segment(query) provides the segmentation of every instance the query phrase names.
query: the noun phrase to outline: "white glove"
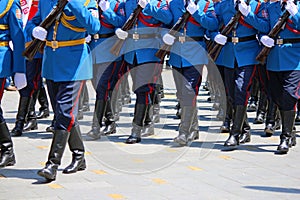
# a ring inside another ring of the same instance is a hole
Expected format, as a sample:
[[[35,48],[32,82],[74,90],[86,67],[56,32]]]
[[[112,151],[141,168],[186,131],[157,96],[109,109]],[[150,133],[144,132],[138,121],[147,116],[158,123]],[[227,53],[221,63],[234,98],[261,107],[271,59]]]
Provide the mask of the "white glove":
[[[164,43],[171,46],[171,44],[172,46],[175,40],[175,37],[168,33],[164,35],[163,38],[162,37]]]
[[[138,3],[142,8],[145,8],[149,2],[149,0],[139,0]]]
[[[199,6],[194,3],[194,1],[190,1],[187,7],[187,11],[192,15],[199,9]]]
[[[244,0],[241,0],[241,3],[239,5],[239,11],[246,17],[247,17],[251,10],[251,7],[244,2]]]
[[[288,0],[286,5],[285,8],[290,14],[291,16],[295,16],[297,14],[298,10],[298,8],[292,0]]]
[[[272,48],[274,45],[274,39],[273,39],[266,35],[262,36],[260,40],[263,45],[269,48]]]
[[[46,38],[47,34],[47,30],[46,30],[43,28],[39,26],[38,26],[34,28],[32,34],[33,37],[42,41],[44,41]]]
[[[86,44],[87,43],[91,42],[91,35],[88,35],[85,39]]]
[[[115,32],[117,36],[117,37],[122,40],[125,40],[128,36],[128,32],[124,31],[120,28],[118,28],[118,30],[117,28]]]
[[[99,5],[102,11],[104,12],[110,8],[110,5],[109,1],[105,0],[101,0],[99,3]]]
[[[14,78],[14,83],[18,90],[25,88],[27,86],[27,82],[25,73],[15,73]]]
[[[227,41],[227,37],[221,34],[217,34],[214,39],[215,42],[222,45],[225,45]]]

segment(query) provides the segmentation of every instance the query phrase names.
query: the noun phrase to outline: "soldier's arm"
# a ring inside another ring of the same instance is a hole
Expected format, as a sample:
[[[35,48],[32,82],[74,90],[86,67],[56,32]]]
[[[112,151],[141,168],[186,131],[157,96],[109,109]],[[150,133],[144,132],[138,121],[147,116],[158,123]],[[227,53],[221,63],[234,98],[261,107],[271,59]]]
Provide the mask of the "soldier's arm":
[[[162,22],[165,24],[170,24],[172,20],[172,15],[171,11],[170,11],[167,3],[165,2],[167,1],[161,1],[160,5],[159,6],[150,2],[143,10],[144,13],[149,15]]]
[[[126,20],[125,12],[125,8],[124,7],[125,3],[123,2],[118,5],[118,9],[115,13],[114,9],[116,8],[116,2],[111,2],[110,4],[110,8],[102,13],[102,14],[109,23],[116,27],[122,27]]]
[[[89,34],[94,34],[98,32],[100,28],[100,24],[99,20],[95,15],[94,17],[91,11],[97,12],[97,5],[95,0],[91,0],[89,4],[87,6],[83,6],[83,3],[86,1],[79,1],[71,0],[73,1],[69,1],[68,5],[71,10],[80,24],[86,29]]]

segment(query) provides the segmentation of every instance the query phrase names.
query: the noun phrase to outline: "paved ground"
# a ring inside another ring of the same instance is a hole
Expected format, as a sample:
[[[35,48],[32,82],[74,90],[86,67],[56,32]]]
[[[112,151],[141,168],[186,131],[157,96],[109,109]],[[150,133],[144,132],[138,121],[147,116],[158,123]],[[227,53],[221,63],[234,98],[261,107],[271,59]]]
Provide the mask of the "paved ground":
[[[279,142],[279,130],[273,137],[267,138],[263,136],[264,125],[255,125],[251,123],[252,133],[252,143],[240,146],[236,151],[224,151],[223,144],[228,135],[218,133],[221,122],[214,119],[217,112],[211,110],[212,103],[207,102],[207,91],[201,90],[198,100],[199,106],[200,139],[193,143],[188,147],[178,147],[171,140],[178,134],[176,130],[180,120],[174,120],[175,112],[175,93],[171,71],[163,71],[166,96],[162,101],[161,120],[156,126],[156,135],[144,138],[140,144],[128,145],[123,143],[130,133],[130,127],[132,119],[133,104],[124,106],[118,124],[117,134],[94,141],[88,139],[86,135],[90,128],[92,115],[92,111],[85,113],[84,119],[80,121],[82,133],[85,143],[88,168],[84,171],[69,175],[61,174],[62,169],[68,165],[71,159],[71,154],[67,147],[55,182],[45,183],[43,179],[35,173],[44,166],[48,153],[52,135],[44,131],[51,121],[52,116],[46,119],[39,120],[39,130],[25,133],[22,137],[13,138],[17,162],[15,166],[0,169],[0,199],[131,199],[245,199],[300,199],[300,149],[300,145],[293,147],[287,155],[275,155],[275,151]],[[18,102],[18,92],[5,92],[2,104],[9,128],[13,129]],[[95,93],[88,82],[89,87],[91,111],[93,110]],[[255,113],[248,112],[250,121],[254,119]]]

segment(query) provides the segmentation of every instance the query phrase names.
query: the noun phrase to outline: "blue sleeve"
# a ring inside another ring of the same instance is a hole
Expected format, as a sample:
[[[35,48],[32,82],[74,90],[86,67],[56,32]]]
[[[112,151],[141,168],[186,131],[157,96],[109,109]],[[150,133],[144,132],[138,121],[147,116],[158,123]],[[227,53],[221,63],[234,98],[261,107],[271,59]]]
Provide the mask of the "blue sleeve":
[[[217,30],[218,28],[218,20],[217,20],[213,5],[213,4],[210,0],[207,10],[205,10],[206,4],[206,0],[203,6],[200,5],[198,10],[192,15],[195,20],[199,23],[206,29],[211,30]]]
[[[296,26],[296,29],[299,30],[300,30],[300,10],[299,12],[300,7],[300,3],[298,3],[298,10],[297,14],[291,17],[291,19]]]
[[[19,3],[19,1],[15,0],[10,10],[9,15],[9,26],[10,34],[13,45],[14,50],[13,51],[13,72],[25,73],[26,71],[25,63],[25,59],[22,55],[23,50],[24,52],[25,46],[25,40],[23,30],[23,25],[21,17],[21,7]],[[18,12],[20,13],[15,13]]]
[[[116,27],[122,27],[126,20],[126,17],[124,11],[124,2],[121,3],[117,6],[119,7],[116,13],[114,10],[114,9],[116,5],[116,1],[114,2],[110,2],[110,8],[104,12],[102,14],[109,23]]]
[[[143,10],[144,13],[149,15],[153,17],[157,20],[160,21],[165,24],[170,24],[172,21],[172,14],[170,10],[169,9],[168,5],[165,0],[163,0],[158,8],[157,3],[156,1],[155,4],[154,4],[150,2]]]
[[[254,13],[258,4],[255,5],[257,6],[251,6],[251,10],[247,17],[244,18],[246,23],[250,24],[251,25],[257,30],[260,32],[267,33],[270,31],[270,27],[268,17],[268,12],[265,6],[265,3],[262,3],[260,6],[259,10],[258,10],[257,14]]]
[[[94,10],[98,12],[97,9],[97,5],[95,0],[91,0],[87,7],[83,6],[83,2],[85,2],[81,0],[77,0],[75,1],[69,1],[68,5],[71,10],[76,17],[77,21],[86,29],[89,34],[94,34],[98,32],[100,28],[100,23],[98,18],[92,15],[91,11],[89,10]]]

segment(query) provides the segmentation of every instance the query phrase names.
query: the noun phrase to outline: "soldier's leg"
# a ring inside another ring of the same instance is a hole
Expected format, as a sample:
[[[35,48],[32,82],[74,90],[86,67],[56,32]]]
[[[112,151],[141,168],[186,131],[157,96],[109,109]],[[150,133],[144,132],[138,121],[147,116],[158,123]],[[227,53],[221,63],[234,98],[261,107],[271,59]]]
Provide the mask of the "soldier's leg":
[[[16,163],[15,158],[15,156],[13,150],[13,144],[7,125],[3,116],[3,112],[1,106],[0,107],[0,150],[1,148],[0,157],[0,168],[13,165]],[[5,78],[1,78],[0,81],[0,87],[1,85],[0,94],[0,106],[1,104],[1,103],[4,91],[4,85],[6,80]]]
[[[224,146],[234,148],[240,143],[240,139],[242,139],[242,142],[250,141],[250,127],[247,128],[247,132],[242,130],[247,114],[246,112],[248,100],[247,98],[250,91],[251,82],[255,73],[255,66],[251,65],[248,66],[238,67],[235,68],[236,72],[235,73],[236,77],[235,80],[235,84],[234,97],[235,95],[234,104],[234,117],[232,129],[229,137],[225,143]]]
[[[15,127],[12,129],[11,134],[13,136],[21,136],[23,132],[24,125],[26,121],[26,117],[29,111],[30,104],[32,96],[35,90],[34,84],[37,73],[41,70],[41,64],[42,60],[41,58],[37,58],[30,61],[26,61],[26,72],[27,86],[19,91],[20,97],[19,101],[18,112],[16,118]]]
[[[49,110],[49,104],[47,95],[46,90],[43,83],[42,84],[42,79],[41,81],[41,86],[39,90],[38,99],[39,105],[40,103],[39,113],[37,115],[37,119],[47,118],[50,115]]]

